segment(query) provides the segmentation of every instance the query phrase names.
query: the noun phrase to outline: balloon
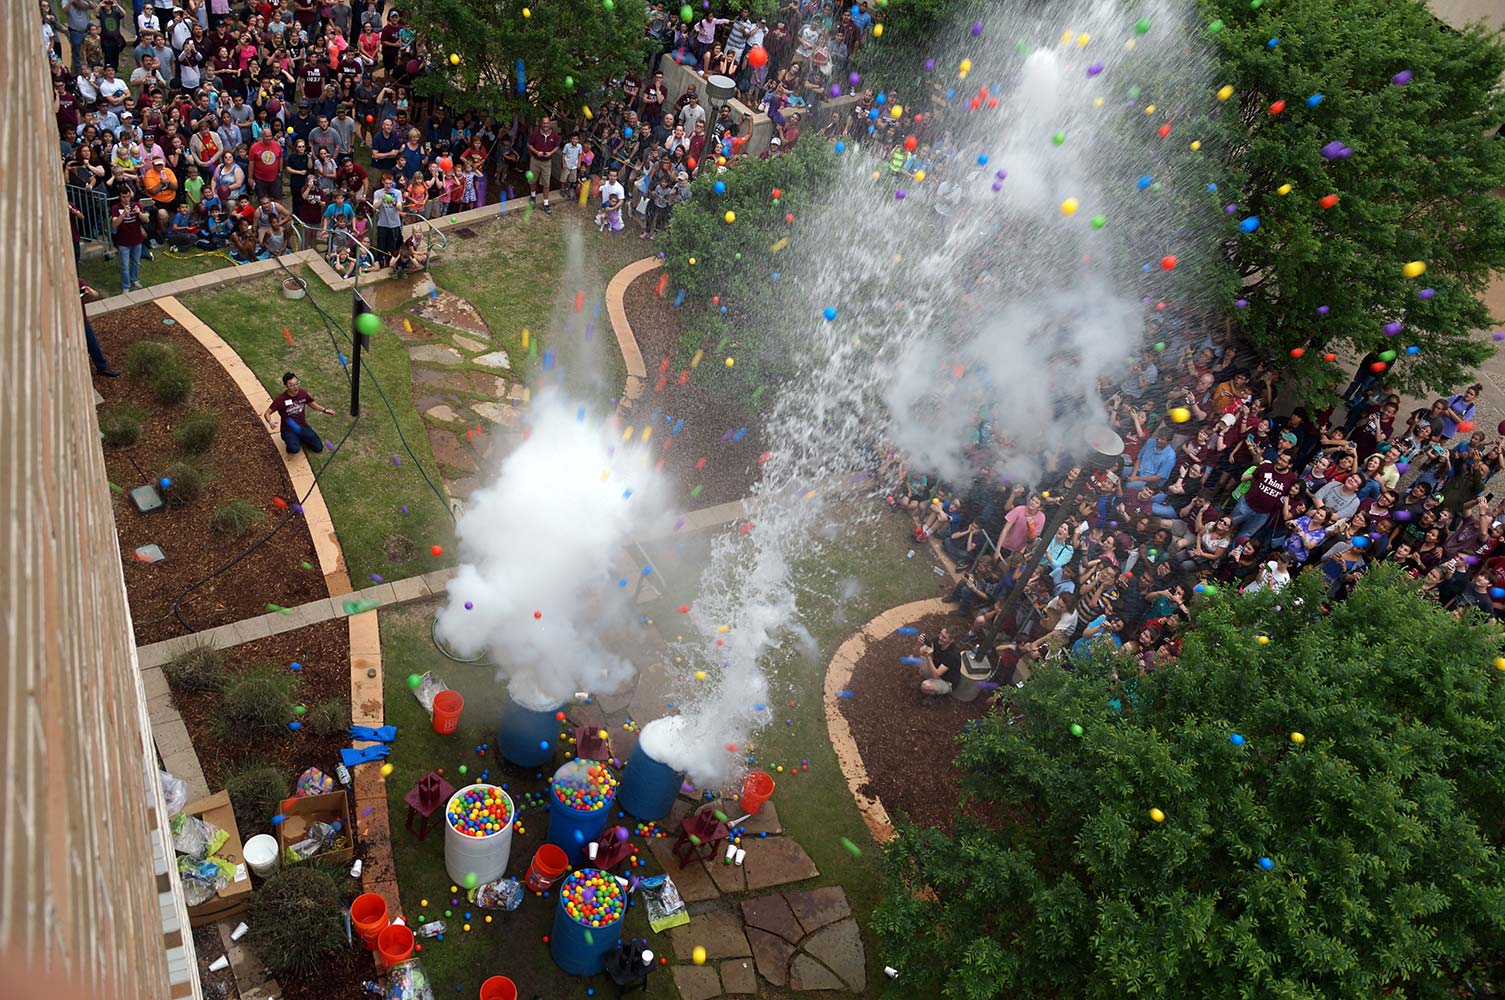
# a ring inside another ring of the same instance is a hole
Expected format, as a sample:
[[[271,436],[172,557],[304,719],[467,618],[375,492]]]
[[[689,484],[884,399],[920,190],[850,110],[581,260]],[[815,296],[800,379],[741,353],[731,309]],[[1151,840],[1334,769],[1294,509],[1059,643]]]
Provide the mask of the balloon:
[[[449,56],[449,60],[452,65],[457,65],[461,62],[461,57],[456,53],[451,53]]]
[[[1183,407],[1173,407],[1168,412],[1168,416],[1171,421],[1178,424],[1187,422],[1191,417],[1191,411]]]
[[[1166,255],[1160,260],[1160,265],[1163,270],[1169,271],[1175,269],[1178,262],[1177,257],[1173,255]]]
[[[440,157],[437,162],[441,170],[446,172],[454,170],[454,165],[453,160],[449,157]]]
[[[1230,85],[1225,85],[1217,91],[1216,97],[1218,101],[1223,102],[1228,100],[1234,93],[1234,88]]]

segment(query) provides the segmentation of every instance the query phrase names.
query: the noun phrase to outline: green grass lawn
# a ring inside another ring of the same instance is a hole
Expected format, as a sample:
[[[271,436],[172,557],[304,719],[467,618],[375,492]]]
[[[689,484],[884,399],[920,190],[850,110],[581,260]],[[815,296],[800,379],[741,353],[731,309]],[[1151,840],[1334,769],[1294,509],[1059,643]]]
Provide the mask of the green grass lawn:
[[[792,650],[770,656],[767,662],[780,703],[780,718],[753,742],[759,767],[773,771],[778,784],[774,799],[786,831],[804,847],[821,871],[819,878],[798,886],[842,885],[866,937],[870,984],[881,984],[883,961],[875,938],[865,932],[883,890],[881,854],[866,833],[827,738],[820,698],[825,668],[836,647],[873,616],[894,605],[934,594],[936,581],[922,552],[906,560],[907,542],[896,519],[885,516],[880,522],[856,525],[849,536],[800,570],[813,594],[835,594],[842,579],[861,580],[861,592],[843,606],[828,598],[812,597],[802,609],[802,621],[818,640],[819,652],[813,659]],[[400,826],[407,810],[400,798],[428,769],[441,767],[456,786],[478,779],[485,768],[518,799],[524,790],[544,791],[546,782],[532,773],[497,765],[494,752],[477,756],[475,746],[493,743],[503,695],[491,667],[453,663],[434,648],[429,633],[436,607],[433,603],[384,611],[381,616],[386,721],[399,727],[388,786],[394,831],[393,845],[404,908],[410,920],[441,918],[451,896],[443,862],[442,830],[420,843]],[[600,996],[613,995],[606,976],[584,984],[556,969],[541,938],[551,929],[554,901],[529,896],[514,914],[497,914],[491,926],[474,919],[470,934],[453,927],[444,942],[433,942],[422,955],[439,995],[472,993],[487,975],[504,974],[518,982],[521,996],[577,997],[589,986]],[[704,550],[703,536],[645,544],[669,591],[643,612],[670,629],[679,627],[674,607],[694,597]],[[406,677],[432,670],[466,698],[458,734],[439,737],[407,687]],[[514,838],[509,874],[521,874],[547,829],[542,808],[522,814],[523,834]],[[626,934],[648,937],[652,949],[675,960],[666,935],[651,934],[639,906],[629,910]],[[670,976],[663,970],[651,978],[650,998],[675,997]],[[810,770],[794,778],[786,769],[808,759]],[[860,847],[856,857],[840,843],[845,836]],[[659,870],[649,854],[648,874]]]
[[[142,260],[139,275],[141,283],[148,287],[159,285],[215,270],[235,266],[225,253],[194,250],[182,253],[171,252],[159,247],[154,253],[154,260]],[[119,265],[117,257],[82,260],[78,266],[79,277],[107,297],[121,294]]]
[[[413,406],[408,355],[397,337],[379,332],[362,359],[368,367],[361,388],[361,416],[341,451],[320,477],[320,489],[329,507],[354,587],[366,586],[372,573],[391,580],[429,571],[449,561],[429,555],[431,545],[452,546],[453,526],[446,507],[422,479],[419,465],[442,490],[428,438]],[[327,441],[338,441],[348,426],[349,387],[339,355],[349,356],[350,293],[334,293],[310,275],[309,295],[334,318],[333,331],[308,300],[286,300],[281,294],[281,273],[269,277],[183,297],[183,302],[232,346],[272,395],[280,391],[280,375],[293,370],[316,400],[337,410],[337,415],[317,418],[314,425]],[[408,539],[417,554],[399,563],[386,557],[389,545]],[[373,372],[386,395],[390,414],[370,377]],[[397,433],[399,427],[418,463],[409,455]],[[294,340],[290,346],[282,334],[285,326]]]
[[[619,397],[626,372],[602,302],[605,285],[623,266],[650,253],[651,246],[622,234],[601,234],[595,229],[588,211],[571,204],[559,204],[551,214],[526,210],[512,212],[499,223],[472,224],[476,237],[464,240],[450,230],[448,247],[431,270],[437,287],[469,299],[489,326],[494,337],[512,359],[513,371],[534,387],[554,378],[581,401],[602,402]],[[558,364],[550,374],[541,371],[545,351],[552,351]],[[574,311],[578,292],[585,292],[581,312]],[[529,330],[529,347],[522,347],[522,330]]]

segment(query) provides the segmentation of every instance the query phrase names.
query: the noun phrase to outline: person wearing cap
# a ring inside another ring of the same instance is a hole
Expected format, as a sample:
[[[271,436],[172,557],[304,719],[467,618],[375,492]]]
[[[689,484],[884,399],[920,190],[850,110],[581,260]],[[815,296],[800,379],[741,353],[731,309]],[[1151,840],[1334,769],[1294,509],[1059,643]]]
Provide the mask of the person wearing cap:
[[[179,185],[177,177],[166,164],[164,155],[159,154],[153,156],[143,176],[143,190],[153,200],[155,212],[149,221],[153,223],[153,230],[159,240],[165,238],[179,195]]]
[[[695,125],[704,123],[706,119],[705,109],[700,105],[698,95],[692,90],[687,96],[687,102],[680,108],[679,117],[679,122],[684,128],[686,132],[693,132]]]

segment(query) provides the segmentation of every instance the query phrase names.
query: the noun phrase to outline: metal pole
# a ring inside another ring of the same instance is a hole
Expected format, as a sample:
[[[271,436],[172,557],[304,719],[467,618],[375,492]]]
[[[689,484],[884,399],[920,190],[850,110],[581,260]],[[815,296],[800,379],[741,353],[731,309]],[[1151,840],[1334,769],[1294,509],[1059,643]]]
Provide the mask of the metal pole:
[[[1024,594],[1028,583],[1043,559],[1047,548],[1059,527],[1070,516],[1085,488],[1090,476],[1086,474],[1079,477],[1039,536],[1026,554],[1024,575],[1007,596],[992,626],[978,647],[985,658],[989,656],[999,635],[1007,622],[1011,621]],[[1123,449],[1122,442],[1115,433],[1105,427],[1089,433],[1089,442],[1093,449],[1086,464],[1091,471],[1101,471],[1119,464]]]
[[[351,362],[351,392],[350,413],[352,417],[359,417],[359,398],[361,367],[361,357],[363,346],[369,346],[369,337],[360,331],[358,324],[359,317],[364,313],[370,311],[357,289],[353,296],[352,319],[352,332],[353,346]],[[359,270],[357,267],[357,284]]]

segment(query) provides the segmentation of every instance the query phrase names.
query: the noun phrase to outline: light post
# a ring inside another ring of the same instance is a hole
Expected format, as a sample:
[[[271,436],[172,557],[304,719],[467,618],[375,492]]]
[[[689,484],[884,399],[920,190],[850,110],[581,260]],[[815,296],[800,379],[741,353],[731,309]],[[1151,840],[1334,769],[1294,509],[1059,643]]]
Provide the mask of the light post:
[[[1025,556],[1024,573],[1004,601],[991,627],[976,649],[965,654],[968,671],[974,674],[992,672],[988,665],[988,657],[1006,623],[1011,622],[1031,577],[1042,561],[1050,541],[1074,509],[1089,480],[1090,475],[1081,475],[1075,482]],[[1108,425],[1090,426],[1083,435],[1088,449],[1087,466],[1094,472],[1120,467],[1124,449],[1123,440]]]

